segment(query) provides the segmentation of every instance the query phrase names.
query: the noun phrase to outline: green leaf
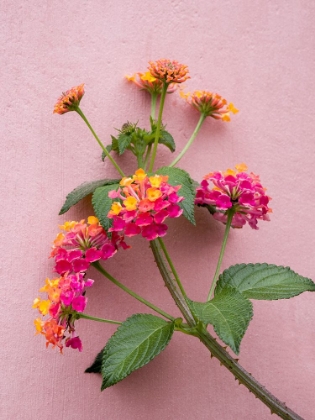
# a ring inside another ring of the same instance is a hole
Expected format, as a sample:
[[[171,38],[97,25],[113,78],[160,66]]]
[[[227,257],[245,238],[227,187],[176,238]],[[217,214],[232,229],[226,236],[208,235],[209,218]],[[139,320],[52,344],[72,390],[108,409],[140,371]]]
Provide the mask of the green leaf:
[[[169,175],[168,183],[173,186],[179,185],[183,185],[182,186],[178,193],[180,195],[186,198],[179,204],[183,211],[184,216],[193,224],[195,225],[194,210],[195,191],[193,187],[193,183],[188,173],[180,168],[166,167],[161,167],[156,173],[163,175]]]
[[[230,267],[221,274],[216,288],[215,293],[219,292],[229,286],[234,287],[246,297],[250,299],[270,300],[285,299],[298,295],[306,291],[315,291],[315,284],[311,279],[300,276],[288,267],[270,265],[265,263],[259,264],[239,264]]]
[[[130,134],[122,133],[118,136],[118,145],[119,155],[122,155],[130,144],[132,140],[132,136]]]
[[[102,349],[97,355],[94,361],[91,366],[86,369],[85,372],[86,373],[101,373],[101,369],[103,356],[103,350],[105,349]]]
[[[160,134],[160,137],[158,143],[162,144],[169,148],[170,151],[173,152],[175,151],[176,147],[174,140],[171,134],[168,132],[164,130],[162,130]]]
[[[119,186],[118,182],[114,184],[108,185],[97,188],[94,192],[92,199],[92,204],[96,215],[104,229],[108,230],[111,225],[111,219],[108,218],[107,215],[111,208],[112,200],[108,196],[109,191],[117,190]]]
[[[120,181],[116,179],[103,179],[99,180],[90,182],[86,182],[80,185],[67,195],[66,200],[61,209],[59,215],[66,213],[70,208],[88,195],[92,193],[101,186],[114,184]]]
[[[164,349],[171,339],[174,329],[174,322],[168,322],[158,317],[148,314],[135,314],[126,320],[109,340],[106,345],[103,352],[102,375],[103,377],[102,390],[115,384],[123,379],[132,372],[148,363]]]
[[[213,325],[215,331],[222,341],[229,346],[238,355],[241,341],[253,316],[252,303],[235,289],[230,287],[224,289],[219,293],[210,301],[205,303],[193,302],[191,300],[191,307],[197,317],[204,323]]]
[[[108,145],[105,147],[109,154],[112,150],[113,150],[112,145]],[[106,155],[104,151],[102,153],[102,161],[104,161],[107,156]]]

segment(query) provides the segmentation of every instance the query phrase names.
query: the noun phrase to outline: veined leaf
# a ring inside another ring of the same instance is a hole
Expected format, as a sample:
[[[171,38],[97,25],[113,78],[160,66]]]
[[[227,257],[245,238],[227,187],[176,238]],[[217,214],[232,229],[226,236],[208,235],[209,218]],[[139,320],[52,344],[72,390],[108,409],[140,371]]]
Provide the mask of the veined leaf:
[[[246,331],[253,314],[252,303],[236,290],[230,287],[227,287],[215,296],[211,301],[204,303],[195,302],[191,301],[191,307],[195,314],[203,323],[213,325],[215,331],[225,344],[227,344],[238,355],[241,341]]]
[[[311,279],[301,276],[293,271],[288,267],[266,264],[267,263],[258,264],[239,264],[230,267],[221,274],[214,294],[219,293],[227,287],[234,287],[246,297],[250,299],[273,300],[288,298],[298,295],[306,291],[315,291],[315,284]]]
[[[126,149],[130,144],[132,140],[132,136],[131,134],[121,133],[118,137],[117,142],[118,140],[118,145],[119,155],[122,155]]]
[[[108,196],[109,191],[117,190],[119,186],[118,182],[114,184],[108,185],[97,188],[94,192],[92,199],[92,204],[96,215],[104,229],[108,230],[111,225],[111,219],[108,218],[107,215],[111,208],[112,200]]]
[[[116,179],[103,179],[99,180],[90,182],[86,182],[77,187],[71,192],[67,195],[66,200],[59,213],[61,215],[67,212],[70,208],[88,195],[92,193],[101,186],[110,185],[120,181]]]
[[[135,314],[126,320],[117,330],[107,343],[103,351],[102,374],[103,379],[102,390],[115,384],[123,379],[132,372],[148,363],[162,351],[169,342],[174,330],[174,322],[168,322],[158,317],[148,314]]]
[[[174,152],[176,148],[176,146],[173,138],[171,134],[165,130],[161,130],[160,137],[158,143],[165,145],[171,152]]]
[[[195,225],[194,210],[195,190],[194,190],[192,181],[189,174],[185,171],[179,168],[169,167],[161,167],[157,172],[158,174],[165,175],[169,176],[168,183],[173,186],[182,185],[181,189],[179,190],[178,194],[186,198],[179,204],[183,211],[184,216],[193,224]]]

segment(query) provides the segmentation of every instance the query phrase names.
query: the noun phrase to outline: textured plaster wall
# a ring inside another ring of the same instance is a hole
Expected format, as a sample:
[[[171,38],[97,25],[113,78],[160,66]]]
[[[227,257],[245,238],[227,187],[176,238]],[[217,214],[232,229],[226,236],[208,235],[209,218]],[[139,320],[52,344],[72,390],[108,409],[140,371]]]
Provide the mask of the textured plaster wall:
[[[208,119],[190,153],[180,163],[197,180],[210,171],[223,169],[245,161],[251,170],[259,174],[272,198],[273,215],[271,223],[260,223],[260,231],[253,231],[248,227],[231,233],[223,269],[238,262],[266,262],[287,265],[304,276],[314,277],[314,163],[315,153],[314,130],[314,43],[315,3],[307,0],[207,1],[125,1],[1,1],[1,187],[2,237],[0,243],[1,302],[0,415],[4,420],[57,419],[95,420],[100,419],[175,419],[266,420],[272,418],[269,410],[234,379],[195,339],[176,333],[168,348],[152,362],[115,386],[101,393],[99,376],[82,373],[115,330],[115,326],[99,325],[83,320],[78,323],[78,331],[84,343],[84,352],[65,350],[63,357],[54,350],[46,350],[43,337],[34,337],[32,302],[47,275],[51,275],[52,261],[47,258],[59,224],[68,219],[77,220],[92,213],[88,200],[59,218],[58,212],[67,193],[84,181],[116,176],[115,170],[100,161],[100,150],[81,120],[74,113],[61,116],[52,114],[53,105],[61,92],[84,81],[87,85],[82,107],[105,144],[114,130],[128,120],[147,126],[148,98],[124,80],[124,74],[145,70],[147,61],[167,57],[189,65],[192,78],[186,85],[188,89],[207,89],[220,93],[239,108],[240,112],[229,125]],[[306,419],[315,419],[314,404],[315,364],[314,295],[307,293],[293,299],[276,302],[254,301],[255,315],[241,346],[240,363],[262,383]],[[218,255],[224,227],[213,220],[201,209],[196,209],[197,228],[183,219],[171,222],[166,241],[190,297],[198,301],[205,298]],[[146,242],[134,238],[132,250],[108,262],[107,269],[132,288],[173,314],[178,314],[160,281]],[[146,308],[95,274],[96,283],[89,292],[88,313],[121,320]],[[174,94],[166,105],[165,120],[181,151],[199,116]],[[168,164],[172,158],[164,149],[159,158],[159,164]],[[132,171],[133,166],[126,155],[119,162]]]

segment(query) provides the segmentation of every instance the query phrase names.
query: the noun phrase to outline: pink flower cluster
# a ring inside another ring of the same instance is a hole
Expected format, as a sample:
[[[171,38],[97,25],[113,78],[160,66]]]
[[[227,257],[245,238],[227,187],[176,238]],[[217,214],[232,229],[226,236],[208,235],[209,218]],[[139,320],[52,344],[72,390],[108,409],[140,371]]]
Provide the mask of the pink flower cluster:
[[[163,223],[167,217],[174,218],[179,217],[183,211],[178,204],[185,198],[180,196],[177,193],[181,186],[172,186],[167,182],[169,177],[160,175],[148,176],[143,169],[138,169],[131,178],[123,178],[120,183],[121,187],[116,191],[111,191],[108,196],[113,199],[119,198],[119,201],[114,201],[108,215],[113,221],[112,226],[108,231],[115,232],[123,232],[125,236],[132,236],[140,234],[145,238],[150,241],[165,235],[168,228],[166,224]]]
[[[67,222],[60,228],[65,232],[58,234],[54,242],[51,254],[55,261],[54,271],[61,276],[52,280],[46,278],[46,284],[39,290],[48,294],[46,301],[36,297],[33,306],[44,316],[49,315],[49,319],[43,320],[38,317],[35,321],[36,332],[46,336],[46,347],[51,343],[53,347],[57,346],[62,353],[63,345],[82,351],[82,342],[75,332],[75,320],[81,317],[78,315],[84,311],[87,303],[86,288],[91,287],[94,281],[90,279],[85,279],[86,272],[90,264],[101,259],[106,260],[114,255],[117,251],[118,246],[127,247],[121,236],[114,234],[110,240],[97,218],[92,216],[88,218],[87,224],[84,220],[77,222]]]
[[[257,224],[259,220],[265,220],[269,221],[269,214],[272,210],[268,206],[270,199],[265,193],[265,188],[261,185],[259,176],[252,173],[246,173],[247,169],[246,164],[236,165],[236,171],[230,169],[225,172],[215,172],[207,174],[201,183],[201,187],[197,188],[196,195],[195,204],[214,207],[214,212],[213,217],[217,220],[226,223],[227,219],[227,211],[233,208],[234,213],[231,226],[235,228],[241,228],[247,223],[254,229],[258,229]],[[209,186],[212,181],[213,187]]]

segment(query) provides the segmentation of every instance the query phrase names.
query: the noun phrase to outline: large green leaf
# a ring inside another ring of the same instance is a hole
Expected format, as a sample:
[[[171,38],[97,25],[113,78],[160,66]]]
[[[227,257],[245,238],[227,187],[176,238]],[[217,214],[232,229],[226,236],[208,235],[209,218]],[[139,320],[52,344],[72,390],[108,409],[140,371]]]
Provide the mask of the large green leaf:
[[[103,351],[102,374],[103,379],[102,390],[115,384],[137,369],[145,365],[160,353],[166,347],[172,336],[174,329],[174,322],[168,322],[158,317],[148,314],[135,314],[126,320],[117,330],[107,343]]]
[[[300,276],[288,267],[256,263],[258,264],[239,264],[230,267],[221,274],[216,288],[215,293],[219,293],[224,289],[231,286],[235,288],[245,296],[250,299],[273,300],[288,298],[298,295],[305,291],[315,291],[315,284],[311,279]]]
[[[171,152],[174,152],[176,147],[174,140],[171,134],[165,130],[161,130],[160,137],[158,142],[161,144],[165,145]]]
[[[108,230],[111,225],[111,219],[108,218],[107,215],[111,208],[112,200],[108,196],[109,191],[117,190],[119,186],[118,182],[114,184],[108,185],[97,188],[94,192],[92,199],[92,203],[95,213],[99,220],[101,225],[103,226],[105,230]]]
[[[61,215],[67,212],[70,208],[88,195],[94,192],[97,188],[101,186],[114,184],[120,181],[116,179],[103,179],[99,180],[90,182],[86,182],[77,187],[71,192],[67,195],[66,200],[59,213]]]
[[[187,172],[179,168],[167,167],[161,167],[157,172],[158,174],[165,175],[169,177],[168,181],[170,185],[176,186],[177,185],[182,185],[182,186],[178,193],[180,195],[186,198],[179,204],[183,211],[184,216],[193,224],[195,224],[194,211],[195,190],[194,189],[192,180]]]
[[[246,331],[253,314],[252,306],[251,302],[235,289],[230,287],[224,289],[214,297],[211,301],[204,303],[190,301],[191,307],[198,319],[206,324],[212,324],[217,334],[222,340],[226,344],[238,355],[241,341]]]

